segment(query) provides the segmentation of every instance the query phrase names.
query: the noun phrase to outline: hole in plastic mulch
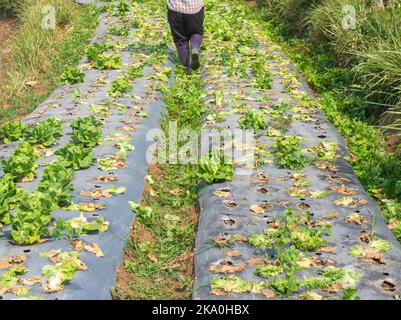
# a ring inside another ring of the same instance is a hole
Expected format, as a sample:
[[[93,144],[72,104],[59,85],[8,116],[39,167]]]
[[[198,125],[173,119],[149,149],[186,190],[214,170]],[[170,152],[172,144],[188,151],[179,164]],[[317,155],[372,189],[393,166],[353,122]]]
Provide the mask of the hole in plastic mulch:
[[[225,224],[231,226],[235,224],[236,223],[235,220],[228,218],[226,218],[223,220]]]
[[[256,190],[257,192],[262,194],[266,194],[268,191],[266,188],[262,187],[260,188],[259,188]]]
[[[226,207],[231,208],[237,207],[237,203],[233,201],[225,201],[224,204]]]

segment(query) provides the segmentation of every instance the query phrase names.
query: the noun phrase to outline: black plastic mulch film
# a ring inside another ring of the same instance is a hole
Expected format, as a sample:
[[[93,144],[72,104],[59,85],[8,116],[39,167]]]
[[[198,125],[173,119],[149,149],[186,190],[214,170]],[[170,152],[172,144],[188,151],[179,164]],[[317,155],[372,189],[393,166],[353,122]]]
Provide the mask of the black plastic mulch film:
[[[253,169],[251,175],[234,175],[233,180],[208,186],[201,191],[199,197],[200,217],[196,241],[195,264],[195,280],[192,299],[267,299],[263,294],[255,293],[212,292],[211,283],[213,278],[225,278],[235,276],[257,284],[267,280],[255,275],[256,264],[248,263],[250,258],[259,257],[272,259],[276,253],[271,250],[257,250],[246,242],[238,242],[225,247],[216,246],[213,239],[227,239],[231,236],[240,234],[246,237],[252,234],[261,234],[275,218],[289,208],[302,212],[310,210],[313,220],[324,219],[325,215],[334,212],[338,213],[338,217],[330,220],[332,235],[324,238],[328,242],[327,246],[335,247],[336,253],[312,252],[306,255],[322,260],[327,259],[333,260],[336,267],[345,267],[361,275],[357,287],[356,295],[363,299],[392,299],[399,294],[401,286],[401,246],[389,229],[376,203],[365,191],[350,165],[344,158],[347,154],[345,141],[325,118],[321,110],[314,108],[306,112],[306,121],[294,119],[285,134],[303,137],[302,148],[309,148],[317,145],[323,141],[338,143],[340,157],[333,162],[336,168],[332,171],[318,169],[313,163],[299,171],[305,174],[304,180],[311,182],[309,191],[328,191],[335,183],[328,181],[329,176],[350,179],[343,185],[359,190],[352,198],[367,200],[365,205],[352,207],[336,206],[333,201],[346,196],[331,192],[324,199],[315,199],[309,196],[304,198],[291,197],[287,192],[292,184],[291,178],[296,171],[278,168],[273,161],[274,157],[267,158],[272,162]],[[210,61],[217,56],[212,52],[205,53],[205,91],[208,95],[205,101],[213,101],[213,93],[224,91],[224,108],[209,104],[210,114],[228,111],[224,121],[208,124],[208,128],[240,128],[238,120],[243,115],[236,113],[228,114],[241,104],[251,106],[255,111],[262,106],[268,115],[272,109],[268,107],[281,102],[297,105],[296,97],[308,96],[314,98],[313,94],[308,86],[277,45],[260,36],[258,40],[259,50],[263,50],[263,55],[274,57],[268,62],[271,67],[270,72],[274,75],[272,88],[268,90],[259,90],[251,81],[229,76],[223,66],[220,70]],[[349,256],[349,250],[356,245],[364,245],[360,238],[360,232],[364,230],[370,234],[372,227],[377,237],[391,242],[393,246],[392,250],[384,254],[385,260],[383,264]],[[274,153],[273,143],[276,138],[267,136],[265,129],[257,140],[257,144],[269,146],[266,151]],[[363,226],[344,222],[345,217],[355,212],[367,219],[368,223]],[[299,280],[309,276],[318,276],[318,268],[310,268],[297,272]],[[218,265],[236,267],[242,264],[247,265],[242,271],[221,273]],[[250,209],[252,205],[265,205],[264,213],[254,214]],[[324,294],[330,299],[342,299],[341,289],[338,293]],[[239,101],[233,96],[239,92],[250,99]],[[228,198],[216,196],[215,192],[221,190],[230,195]],[[288,86],[291,90],[285,88],[285,79],[299,79]],[[287,299],[299,299],[299,294],[308,290],[302,289]],[[257,97],[267,97],[267,101],[255,102]],[[258,32],[252,29],[254,37],[258,37]],[[297,112],[290,111],[286,113],[296,116]],[[241,166],[235,166],[235,171],[241,170]],[[237,253],[233,256],[229,256],[232,251]],[[244,24],[250,25],[244,18]],[[211,270],[210,266],[217,266]]]
[[[122,261],[124,250],[135,215],[127,201],[141,202],[147,168],[146,154],[153,141],[147,141],[147,134],[150,130],[159,128],[162,115],[165,109],[161,94],[153,89],[159,85],[158,81],[148,76],[156,74],[152,66],[147,64],[144,69],[144,75],[132,82],[134,96],[117,98],[116,102],[126,107],[125,109],[113,108],[108,110],[111,115],[104,117],[98,115],[97,119],[106,121],[103,127],[103,144],[94,148],[96,159],[110,157],[118,151],[113,142],[104,140],[110,133],[120,132],[124,124],[121,120],[136,120],[135,132],[131,133],[132,137],[131,143],[136,149],[128,155],[126,168],[107,172],[101,171],[96,164],[85,170],[76,171],[73,182],[74,188],[74,203],[91,202],[91,198],[81,196],[80,191],[96,188],[106,189],[111,185],[127,187],[125,193],[108,198],[100,198],[94,203],[104,203],[107,207],[103,210],[85,214],[89,221],[102,215],[109,224],[109,229],[103,233],[82,236],[79,238],[88,244],[97,243],[103,252],[105,257],[96,257],[95,254],[82,250],[79,257],[89,268],[84,271],[77,271],[72,281],[65,284],[63,291],[47,294],[42,292],[40,284],[33,285],[26,296],[41,297],[47,299],[67,299],[80,300],[111,299],[110,289],[115,285],[117,269]],[[23,119],[28,125],[53,116],[63,121],[65,135],[59,140],[55,150],[68,143],[72,132],[69,122],[75,118],[93,115],[89,108],[92,104],[96,105],[115,100],[107,95],[110,83],[122,74],[122,69],[114,70],[100,70],[90,68],[84,70],[85,78],[83,83],[71,86],[63,85],[32,113]],[[18,246],[10,243],[8,237],[11,228],[5,227],[3,236],[0,233],[0,259],[18,255],[26,255],[28,273],[21,277],[26,278],[40,275],[43,265],[52,265],[48,258],[40,257],[40,253],[52,250],[72,251],[74,249],[67,239],[57,239],[30,246]],[[95,36],[92,42],[114,42],[118,39],[122,45],[119,51],[124,67],[137,63],[137,57],[131,57],[131,52],[125,48],[127,44],[133,43],[136,39],[108,35],[110,28],[121,25],[118,18],[109,13],[103,13]],[[80,211],[58,211],[51,213],[54,219],[71,219],[80,215]],[[158,32],[157,28],[164,27],[160,16],[149,13],[148,26]],[[35,182],[24,183],[22,187],[34,190],[44,168],[40,166]],[[97,181],[96,176],[118,176],[118,180],[108,184]],[[18,143],[12,143],[0,155],[7,159]],[[159,70],[172,65],[167,58],[158,65]],[[8,293],[1,296],[4,299],[23,298]],[[78,99],[73,97],[74,90],[79,88],[82,97]],[[39,163],[48,162],[58,157],[54,156],[43,159]],[[128,18],[134,20],[135,12],[130,12]],[[92,1],[76,1],[82,4],[95,3]],[[82,68],[88,62],[85,57],[81,62]],[[97,2],[98,7],[104,3]],[[160,19],[157,24],[154,19]]]

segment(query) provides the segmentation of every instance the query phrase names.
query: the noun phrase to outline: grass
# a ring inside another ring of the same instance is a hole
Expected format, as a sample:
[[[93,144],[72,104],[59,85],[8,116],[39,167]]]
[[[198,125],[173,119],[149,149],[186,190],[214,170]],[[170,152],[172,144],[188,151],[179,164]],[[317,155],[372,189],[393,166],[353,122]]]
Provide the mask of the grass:
[[[153,177],[158,181],[156,185],[151,185],[153,197],[148,191],[144,195],[144,203],[147,207],[152,209],[152,219],[146,224],[139,218],[133,226],[133,233],[126,249],[127,258],[124,262],[124,268],[128,279],[127,286],[123,291],[120,286],[116,291],[121,298],[127,299],[188,299],[191,293],[192,273],[191,265],[196,221],[195,216],[190,215],[196,199],[196,193],[192,192],[192,186],[182,178],[182,173],[177,166],[163,166],[160,172],[164,177]],[[172,190],[178,191],[179,196],[168,192]],[[149,238],[143,237],[144,232]]]
[[[368,107],[377,113],[383,114],[386,110],[400,111],[401,70],[400,59],[401,37],[399,23],[401,16],[401,7],[399,2],[390,0],[385,8],[377,7],[377,1],[354,0],[335,0],[331,1],[313,0],[258,0],[260,7],[268,21],[275,27],[281,29],[287,37],[299,36],[314,50],[323,50],[334,55],[337,65],[349,68],[350,72],[354,77],[355,89],[360,91],[370,103]],[[401,129],[399,125],[395,128]]]
[[[75,66],[84,54],[84,50],[92,36],[98,22],[98,12],[94,7],[88,6],[83,7],[76,4],[71,0],[66,1],[62,0],[37,1],[29,0],[22,0],[13,12],[17,19],[17,29],[12,40],[9,59],[5,59],[3,67],[0,71],[1,88],[0,93],[0,123],[31,112],[51,94],[61,83],[60,77],[67,66]],[[56,30],[44,30],[41,26],[43,6],[49,4],[53,5],[56,9]]]
[[[348,159],[368,193],[376,199],[381,207],[384,215],[393,223],[392,228],[398,240],[401,241],[401,161],[398,154],[387,147],[387,137],[380,128],[372,123],[372,111],[369,104],[363,93],[354,90],[354,78],[350,75],[349,68],[339,66],[336,58],[331,49],[323,46],[316,48],[306,39],[301,39],[290,35],[288,28],[284,20],[279,23],[277,21],[259,22],[275,41],[279,43],[289,57],[311,86],[319,95],[319,103],[329,121],[333,124],[341,135],[345,138],[350,155]],[[259,18],[266,19],[265,15],[258,13]]]
[[[126,258],[124,262],[124,271],[125,285],[120,280],[118,285],[114,290],[114,298],[119,299],[189,299],[191,295],[193,275],[193,250],[197,220],[197,214],[195,208],[197,197],[197,181],[190,177],[189,172],[195,169],[189,164],[167,164],[156,167],[152,166],[149,171],[148,186],[143,196],[142,207],[133,227],[133,232],[126,249]],[[171,86],[165,87],[164,96],[168,111],[162,122],[162,128],[167,132],[169,121],[178,121],[180,130],[187,128],[199,129],[201,117],[199,111],[202,89],[202,82],[199,74],[188,76],[181,71],[177,69],[175,83]],[[195,107],[199,112],[191,112]]]
[[[16,8],[18,4],[18,1],[12,0],[2,0],[0,3],[0,14],[11,14],[15,13]]]

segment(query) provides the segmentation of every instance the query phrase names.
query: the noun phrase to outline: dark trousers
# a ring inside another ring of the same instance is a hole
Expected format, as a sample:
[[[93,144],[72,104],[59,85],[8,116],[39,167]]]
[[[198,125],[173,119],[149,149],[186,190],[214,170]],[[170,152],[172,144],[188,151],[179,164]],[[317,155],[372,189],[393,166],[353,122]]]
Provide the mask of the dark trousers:
[[[198,13],[194,14],[185,14],[169,10],[168,11],[168,19],[175,44],[179,46],[187,43],[194,34],[198,34],[203,35],[204,11],[203,7]]]

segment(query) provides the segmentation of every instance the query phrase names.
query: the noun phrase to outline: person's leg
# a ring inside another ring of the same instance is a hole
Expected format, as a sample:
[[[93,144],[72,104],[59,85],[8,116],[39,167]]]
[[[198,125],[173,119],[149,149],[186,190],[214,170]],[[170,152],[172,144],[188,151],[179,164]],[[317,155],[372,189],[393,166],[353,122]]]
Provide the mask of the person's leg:
[[[200,67],[200,50],[202,43],[203,37],[204,9],[203,7],[201,11],[191,16],[188,20],[188,32],[191,36],[191,42],[192,48],[191,55],[192,57],[191,68],[195,70]]]
[[[190,65],[189,42],[189,40],[186,35],[185,30],[185,22],[184,15],[180,13],[168,10],[168,22],[169,22],[172,34],[177,50],[179,63],[189,70]]]

